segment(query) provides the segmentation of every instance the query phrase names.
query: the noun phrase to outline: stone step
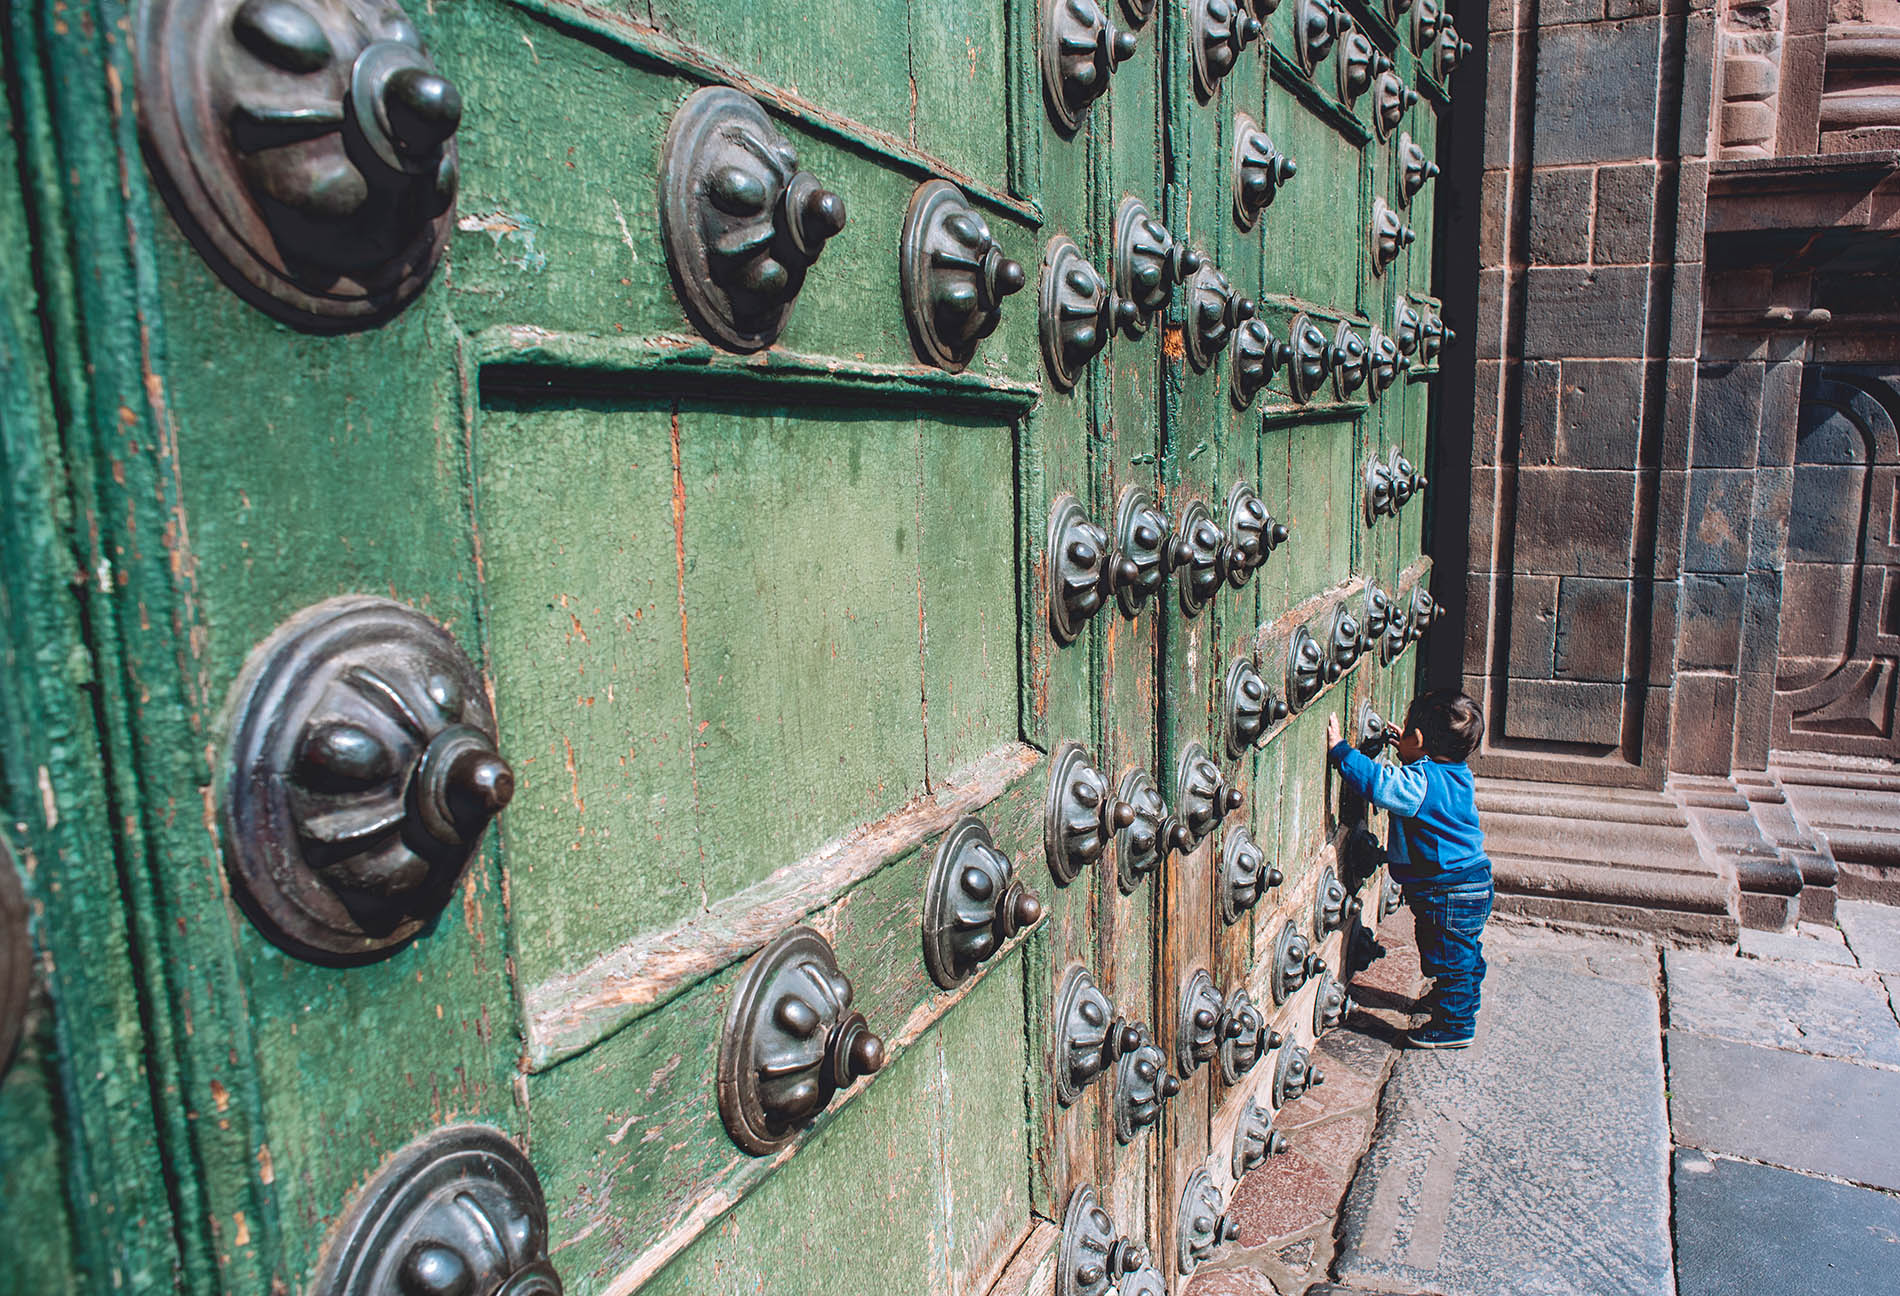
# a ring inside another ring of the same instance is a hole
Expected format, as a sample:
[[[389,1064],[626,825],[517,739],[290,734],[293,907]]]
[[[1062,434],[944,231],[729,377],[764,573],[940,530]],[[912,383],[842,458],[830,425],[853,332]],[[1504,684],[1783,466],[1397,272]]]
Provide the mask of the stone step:
[[[1622,823],[1670,824],[1680,827],[1686,824],[1682,809],[1672,800],[1657,792],[1642,792],[1632,797],[1627,789],[1605,790],[1558,784],[1541,784],[1485,779],[1476,782],[1474,800],[1481,813],[1573,818]],[[1620,795],[1604,795],[1612,790]]]
[[[1494,879],[1499,893],[1551,899],[1594,901],[1614,905],[1632,905],[1707,914],[1726,914],[1731,906],[1731,881],[1709,870],[1667,870],[1571,860],[1561,861],[1493,853]]]
[[[1785,786],[1817,786],[1835,789],[1888,792],[1900,795],[1900,771],[1890,771],[1826,765],[1790,765],[1777,763],[1773,771]]]
[[[1512,815],[1480,816],[1489,855],[1502,853],[1532,858],[1583,860],[1663,871],[1707,872],[1686,825],[1639,824],[1604,822],[1581,818],[1536,817]]]

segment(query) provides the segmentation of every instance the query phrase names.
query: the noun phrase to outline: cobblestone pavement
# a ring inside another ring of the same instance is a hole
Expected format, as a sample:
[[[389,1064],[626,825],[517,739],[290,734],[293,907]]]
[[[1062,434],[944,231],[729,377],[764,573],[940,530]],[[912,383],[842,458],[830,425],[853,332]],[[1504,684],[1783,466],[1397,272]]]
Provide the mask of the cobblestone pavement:
[[[1836,928],[1805,925],[1788,934],[1744,932],[1739,949],[1664,950],[1640,940],[1496,923],[1486,934],[1490,972],[1475,1046],[1440,1054],[1395,1051],[1422,985],[1404,914],[1379,933],[1389,952],[1354,983],[1362,1008],[1321,1043],[1330,1084],[1280,1114],[1290,1147],[1242,1182],[1233,1199],[1240,1237],[1187,1287],[1191,1296],[1294,1296],[1301,1293],[1400,1293],[1430,1296],[1756,1296],[1761,1293],[1866,1296],[1893,1292],[1900,1233],[1900,909],[1842,901]]]

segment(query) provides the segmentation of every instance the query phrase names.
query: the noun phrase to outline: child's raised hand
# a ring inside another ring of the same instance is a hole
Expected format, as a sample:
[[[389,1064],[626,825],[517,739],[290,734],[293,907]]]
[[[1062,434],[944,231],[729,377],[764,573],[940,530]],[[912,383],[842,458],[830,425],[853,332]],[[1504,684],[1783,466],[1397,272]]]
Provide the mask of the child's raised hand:
[[[1341,727],[1338,715],[1330,712],[1327,718],[1326,740],[1326,748],[1329,753],[1341,740]]]

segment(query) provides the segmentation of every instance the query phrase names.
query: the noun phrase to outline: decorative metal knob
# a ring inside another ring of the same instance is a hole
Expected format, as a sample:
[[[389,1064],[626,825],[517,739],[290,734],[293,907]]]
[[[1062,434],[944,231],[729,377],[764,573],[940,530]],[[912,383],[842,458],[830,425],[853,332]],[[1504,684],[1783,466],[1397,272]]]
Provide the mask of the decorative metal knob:
[[[967,815],[958,820],[940,844],[926,883],[922,932],[924,962],[933,979],[942,989],[953,989],[965,981],[1012,936],[1040,921],[1044,908],[1036,895],[1017,876],[1013,862],[997,848],[989,831],[980,819]]]
[[[1115,292],[1133,305],[1133,315],[1125,322],[1131,332],[1139,335],[1166,306],[1175,288],[1201,267],[1203,256],[1178,242],[1137,197],[1125,196],[1117,212],[1114,257]]]
[[[1255,489],[1247,482],[1236,482],[1229,490],[1225,503],[1226,524],[1219,565],[1229,585],[1236,589],[1242,588],[1255,572],[1264,565],[1274,548],[1285,541],[1288,535],[1287,528],[1272,517]]]
[[[1252,1169],[1264,1163],[1268,1157],[1285,1152],[1286,1144],[1284,1136],[1272,1126],[1273,1112],[1270,1107],[1249,1103],[1236,1128],[1231,1157],[1231,1168],[1236,1181]]]
[[[1411,613],[1409,621],[1410,638],[1415,641],[1420,638],[1436,618],[1439,608],[1429,592],[1423,585],[1414,588],[1411,605]]]
[[[863,1015],[851,1009],[855,991],[827,940],[811,928],[799,926],[782,933],[751,960],[735,989],[720,1043],[717,1067],[717,1093],[721,1116],[734,1143],[752,1155],[771,1155],[828,1106],[836,1092],[881,1069],[885,1060],[885,1043],[870,1031]]]
[[[1422,473],[1416,471],[1398,447],[1394,445],[1389,452],[1388,466],[1392,479],[1396,511],[1422,492],[1429,483],[1429,479]]]
[[[1395,484],[1390,463],[1375,454],[1368,461],[1362,478],[1362,491],[1364,512],[1369,526],[1377,517],[1396,516],[1398,508]]]
[[[1137,617],[1146,599],[1158,595],[1172,567],[1173,523],[1143,487],[1130,486],[1121,491],[1116,510],[1116,546],[1110,570],[1118,604],[1124,616]]]
[[[1373,90],[1374,122],[1376,133],[1381,141],[1387,140],[1403,121],[1404,115],[1417,101],[1417,92],[1406,85],[1396,71],[1389,69],[1375,76]]]
[[[1335,606],[1329,636],[1330,664],[1327,671],[1331,678],[1336,679],[1350,669],[1357,661],[1360,649],[1360,632],[1357,620],[1347,605],[1343,602]]]
[[[1446,16],[1440,23],[1433,45],[1435,60],[1434,72],[1440,81],[1448,81],[1470,52],[1471,44],[1461,38],[1450,18]]]
[[[1220,1192],[1204,1166],[1195,1168],[1185,1185],[1177,1214],[1177,1267],[1182,1275],[1191,1274],[1199,1264],[1209,1259],[1221,1244],[1238,1237],[1238,1223],[1225,1214]]]
[[[1313,922],[1316,935],[1323,939],[1326,934],[1339,929],[1357,917],[1361,904],[1340,881],[1334,868],[1329,864],[1322,873],[1316,893],[1313,912]]]
[[[1362,825],[1351,830],[1340,850],[1340,861],[1344,882],[1349,891],[1357,892],[1386,864],[1385,851],[1378,837]],[[1356,902],[1351,905],[1348,917],[1357,918],[1363,906]]]
[[[1368,582],[1361,603],[1360,621],[1362,654],[1371,651],[1383,638],[1394,616],[1394,611],[1390,597],[1376,583]]]
[[[1252,659],[1243,657],[1235,659],[1227,674],[1224,689],[1224,746],[1229,759],[1238,759],[1254,746],[1261,745],[1273,725],[1285,719],[1288,713],[1287,703],[1272,695]]]
[[[437,71],[414,26],[397,3],[367,0],[151,0],[138,6],[138,117],[149,155],[176,221],[226,285],[266,313],[306,331],[336,331],[369,326],[394,316],[426,287],[452,229],[459,168],[454,140],[464,106],[456,86]]]
[[[1376,324],[1371,326],[1367,342],[1369,394],[1373,400],[1380,399],[1396,380],[1405,363],[1394,340]]]
[[[1236,331],[1230,381],[1230,396],[1236,409],[1246,409],[1270,380],[1275,370],[1292,360],[1292,348],[1289,343],[1274,338],[1268,326],[1258,318],[1242,323]]]
[[[1063,493],[1053,500],[1045,555],[1049,626],[1058,645],[1074,642],[1086,622],[1103,606],[1109,581],[1109,544],[1107,534],[1100,526],[1090,521],[1073,495]]]
[[[1085,1089],[1126,1054],[1146,1044],[1147,1034],[1143,1027],[1120,1018],[1086,969],[1076,965],[1069,970],[1059,995],[1056,1018],[1058,1033],[1055,1082],[1058,1102],[1065,1106],[1074,1103]]]
[[[1125,774],[1118,788],[1118,799],[1132,808],[1133,816],[1129,824],[1119,830],[1116,839],[1118,882],[1123,894],[1132,894],[1147,877],[1159,870],[1170,854],[1177,850],[1191,850],[1195,843],[1187,830],[1168,809],[1153,778],[1144,770],[1135,768]]]
[[[1252,299],[1239,295],[1224,274],[1212,265],[1203,264],[1193,275],[1189,283],[1189,317],[1185,340],[1188,359],[1195,372],[1206,372],[1238,326],[1256,315],[1256,306]]]
[[[1399,136],[1397,154],[1401,167],[1400,199],[1402,204],[1408,204],[1420,191],[1427,182],[1435,178],[1440,172],[1438,165],[1413,138],[1409,131],[1402,131]]]
[[[1245,47],[1261,35],[1261,22],[1237,0],[1193,0],[1191,14],[1193,31],[1192,54],[1198,92],[1203,100],[1212,100],[1225,76],[1232,70]]]
[[[1347,977],[1351,977],[1370,967],[1373,962],[1385,952],[1369,927],[1363,924],[1357,924],[1350,931],[1344,943],[1344,960]]]
[[[1380,664],[1388,666],[1402,653],[1411,641],[1410,621],[1406,611],[1394,607],[1390,613],[1386,628],[1380,642]]]
[[[1203,502],[1194,499],[1185,507],[1179,519],[1169,552],[1169,568],[1181,574],[1178,584],[1179,600],[1183,613],[1190,617],[1196,616],[1217,594],[1224,581],[1220,555],[1226,539]]]
[[[0,1080],[7,1074],[24,1027],[32,981],[33,958],[25,892],[13,855],[4,839],[0,839]]]
[[[1370,700],[1361,703],[1354,731],[1354,745],[1367,755],[1376,757],[1384,747],[1385,722]]]
[[[1310,77],[1331,50],[1336,40],[1355,29],[1353,21],[1334,0],[1300,0],[1294,22],[1296,53],[1301,69]]]
[[[1131,28],[1137,30],[1145,26],[1152,17],[1156,0],[1121,0],[1121,6]]]
[[[445,629],[405,606],[385,599],[345,596],[299,612],[252,651],[238,682],[221,809],[228,871],[236,898],[266,937],[296,957],[322,963],[357,964],[380,959],[415,936],[449,901],[487,824],[513,798],[514,772],[496,750],[495,723],[479,673]]]
[[[318,1275],[307,1290],[314,1296],[431,1296],[480,1292],[524,1296],[562,1296],[563,1284],[548,1257],[547,1213],[542,1185],[528,1159],[502,1131],[484,1125],[458,1124],[425,1133],[386,1161],[359,1193],[333,1233]]]
[[[1046,100],[1054,121],[1065,134],[1073,133],[1094,101],[1107,91],[1112,70],[1134,54],[1137,41],[1133,32],[1116,29],[1099,0],[1042,0],[1042,33],[1040,56]]]
[[[1235,135],[1232,185],[1235,220],[1241,230],[1251,230],[1267,207],[1272,203],[1280,187],[1297,174],[1297,164],[1277,149],[1272,140],[1248,114],[1237,113],[1234,120]]]
[[[1237,1031],[1240,1027],[1226,1018],[1224,998],[1205,969],[1196,969],[1184,985],[1178,1009],[1175,1042],[1175,1065],[1180,1076],[1189,1076],[1202,1065],[1215,1058],[1227,1036],[1226,1031],[1231,1024]]]
[[[1220,1066],[1224,1082],[1234,1086],[1256,1064],[1267,1049],[1278,1046],[1281,1041],[1279,1034],[1267,1028],[1263,1014],[1243,988],[1237,987],[1227,998],[1221,1027]]]
[[[1144,1042],[1117,1059],[1113,1103],[1114,1121],[1118,1143],[1129,1144],[1140,1131],[1158,1120],[1162,1103],[1177,1095],[1180,1087],[1178,1079],[1167,1071],[1165,1055],[1153,1044]]]
[[[1135,808],[1110,795],[1105,777],[1096,770],[1080,743],[1068,742],[1059,749],[1053,764],[1045,811],[1044,834],[1045,852],[1050,872],[1059,884],[1066,885],[1101,857],[1109,837],[1134,822]]]
[[[1119,1296],[1167,1296],[1167,1281],[1159,1271],[1152,1267],[1142,1267],[1124,1277],[1117,1290]]]
[[[1302,312],[1295,316],[1289,328],[1293,357],[1288,373],[1290,393],[1297,402],[1305,403],[1315,395],[1330,376],[1335,358],[1333,345],[1317,323]]]
[[[1392,61],[1376,46],[1365,32],[1355,29],[1342,36],[1336,61],[1337,80],[1340,97],[1350,106],[1370,87],[1374,78],[1393,67]]]
[[[675,114],[668,128],[660,166],[661,234],[677,292],[696,329],[724,348],[746,354],[772,345],[785,327],[807,273],[831,238],[843,230],[847,219],[843,200],[799,168],[796,150],[776,129],[757,100],[729,87],[708,86],[694,93]]]
[[[1395,879],[1387,877],[1382,886],[1379,911],[1381,918],[1395,915],[1404,904],[1404,897],[1401,884]]]
[[[1316,994],[1313,1018],[1315,1036],[1341,1024],[1354,1007],[1354,1003],[1343,984],[1328,972],[1320,980]]]
[[[1307,938],[1289,918],[1282,925],[1275,939],[1270,970],[1270,985],[1275,1005],[1283,1004],[1305,983],[1309,974],[1315,970],[1309,962],[1312,952]]]
[[[1083,1184],[1072,1191],[1066,1208],[1055,1282],[1057,1296],[1106,1296],[1120,1284],[1124,1275],[1133,1275],[1149,1263],[1146,1249],[1115,1230],[1111,1216],[1099,1203],[1093,1188]]]
[[[1217,887],[1218,905],[1223,922],[1231,926],[1253,908],[1267,889],[1280,885],[1283,880],[1282,872],[1268,864],[1264,852],[1254,841],[1245,825],[1235,825],[1228,830],[1223,846]]]
[[[1289,640],[1286,670],[1286,699],[1291,711],[1297,713],[1303,710],[1336,675],[1320,646],[1306,627],[1302,625],[1295,628]]]
[[[1412,8],[1413,0],[1383,0],[1383,8],[1388,20],[1395,28],[1399,27],[1402,18]]]
[[[962,191],[945,180],[929,180],[913,194],[900,242],[900,278],[906,319],[918,357],[947,371],[959,372],[969,364],[979,343],[998,327],[1003,298],[1018,292],[1026,283],[1023,265],[1005,256],[985,221],[969,204]]]
[[[1336,398],[1342,401],[1350,399],[1365,382],[1368,368],[1368,348],[1366,339],[1354,331],[1343,319],[1337,327],[1333,344],[1333,376]]]
[[[1453,344],[1456,334],[1445,324],[1435,308],[1427,304],[1420,328],[1422,356],[1426,363],[1435,363],[1443,346]]]
[[[1415,51],[1426,56],[1431,50],[1443,17],[1441,0],[1416,0],[1413,9],[1413,46]]]
[[[1422,320],[1419,312],[1406,297],[1401,296],[1395,301],[1394,314],[1394,339],[1401,354],[1409,358],[1420,346]]]
[[[1371,230],[1372,268],[1376,274],[1383,274],[1404,249],[1415,241],[1416,234],[1382,198],[1374,198]]]
[[[1309,1049],[1295,1043],[1287,1043],[1280,1048],[1272,1086],[1274,1104],[1277,1109],[1304,1096],[1308,1089],[1324,1084],[1324,1074],[1311,1063]]]
[[[1219,767],[1208,755],[1199,742],[1189,742],[1182,752],[1177,769],[1176,802],[1181,818],[1193,845],[1205,839],[1226,815],[1239,807],[1243,799],[1241,792],[1227,783]]]
[[[1079,380],[1083,368],[1104,349],[1115,326],[1131,326],[1136,318],[1135,304],[1117,297],[1101,274],[1085,258],[1075,243],[1064,235],[1049,240],[1041,265],[1039,332],[1045,362],[1052,380],[1061,391],[1071,390]]]

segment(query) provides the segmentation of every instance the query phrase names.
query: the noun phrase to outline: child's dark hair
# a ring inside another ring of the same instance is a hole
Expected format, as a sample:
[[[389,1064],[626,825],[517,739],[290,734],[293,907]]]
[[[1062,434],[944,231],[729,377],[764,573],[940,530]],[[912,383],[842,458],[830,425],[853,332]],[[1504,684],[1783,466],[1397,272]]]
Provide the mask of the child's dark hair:
[[[1425,752],[1435,759],[1446,762],[1462,762],[1477,747],[1483,732],[1483,712],[1475,700],[1456,689],[1444,688],[1427,691],[1417,696],[1407,712],[1406,730],[1418,729],[1423,735]]]

